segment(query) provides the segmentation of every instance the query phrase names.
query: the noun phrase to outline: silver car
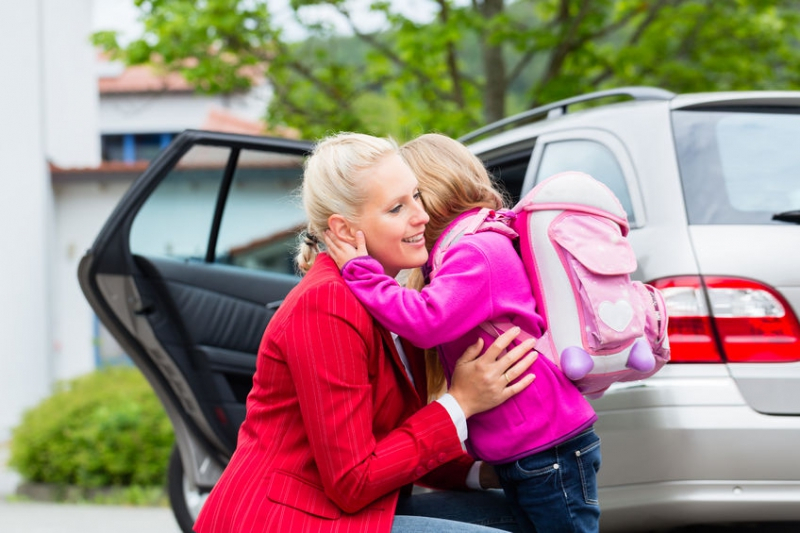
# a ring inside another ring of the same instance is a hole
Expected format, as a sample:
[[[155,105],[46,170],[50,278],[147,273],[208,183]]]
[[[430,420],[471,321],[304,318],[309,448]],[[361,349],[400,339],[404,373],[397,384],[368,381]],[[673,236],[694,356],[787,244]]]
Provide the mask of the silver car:
[[[716,93],[677,96],[664,90],[635,87],[590,94],[547,105],[478,130],[463,139],[516,198],[539,180],[562,170],[582,170],[608,184],[626,207],[639,266],[635,277],[659,285],[669,302],[672,362],[649,380],[616,385],[594,404],[601,417],[596,426],[604,444],[601,478],[602,531],[644,530],[710,522],[800,520],[800,462],[794,458],[800,442],[800,269],[800,92]],[[78,276],[85,295],[102,322],[152,384],[175,428],[176,446],[169,467],[168,487],[173,511],[182,530],[188,533],[202,502],[234,450],[255,365],[255,355],[263,329],[287,292],[298,282],[291,261],[294,237],[304,218],[294,194],[312,143],[188,130],[163,151],[125,195],[82,260]]]
[[[656,284],[667,298],[672,362],[649,380],[616,386],[593,404],[600,415],[597,430],[602,439],[603,461],[599,479],[603,531],[628,531],[710,522],[800,520],[800,462],[794,458],[800,444],[800,222],[800,92],[737,92],[677,95],[658,89],[634,87],[594,93],[545,106],[489,126],[463,138],[515,195],[551,175],[564,170],[583,170],[610,186],[625,206],[632,229],[629,236],[639,259],[636,278]]]

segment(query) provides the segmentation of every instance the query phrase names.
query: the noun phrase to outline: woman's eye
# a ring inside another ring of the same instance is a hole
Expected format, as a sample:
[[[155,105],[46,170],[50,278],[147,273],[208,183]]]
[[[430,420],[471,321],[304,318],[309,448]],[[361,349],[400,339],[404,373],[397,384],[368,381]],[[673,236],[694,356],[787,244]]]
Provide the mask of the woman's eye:
[[[403,205],[399,204],[398,205],[392,208],[389,212],[393,214],[397,214],[401,210],[402,206]]]
[[[419,191],[418,190],[414,196],[414,199],[418,201],[419,200],[421,200],[422,196],[421,192]]]

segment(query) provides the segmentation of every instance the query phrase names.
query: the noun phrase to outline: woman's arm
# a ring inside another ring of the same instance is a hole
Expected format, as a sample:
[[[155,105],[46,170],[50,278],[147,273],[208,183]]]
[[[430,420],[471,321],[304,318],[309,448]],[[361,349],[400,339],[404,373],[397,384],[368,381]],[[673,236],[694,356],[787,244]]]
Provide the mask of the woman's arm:
[[[375,435],[376,419],[374,398],[382,398],[381,413],[404,413],[409,399],[397,389],[394,369],[385,367],[375,375],[370,359],[388,357],[387,353],[369,354],[374,325],[343,284],[305,295],[307,313],[298,313],[284,331],[286,343],[293,348],[287,362],[296,385],[303,422],[327,495],[345,511],[355,512],[381,496],[413,481],[453,460],[463,460],[463,451],[454,426],[444,407],[435,402],[424,407],[384,434]],[[533,362],[527,347],[521,345],[497,361],[502,348],[498,347],[489,358],[479,357],[480,345],[469,351],[454,379],[454,395],[467,416],[500,403],[529,384],[532,379],[524,378],[510,387],[502,374],[511,364],[522,359],[519,366],[508,371],[512,379]]]

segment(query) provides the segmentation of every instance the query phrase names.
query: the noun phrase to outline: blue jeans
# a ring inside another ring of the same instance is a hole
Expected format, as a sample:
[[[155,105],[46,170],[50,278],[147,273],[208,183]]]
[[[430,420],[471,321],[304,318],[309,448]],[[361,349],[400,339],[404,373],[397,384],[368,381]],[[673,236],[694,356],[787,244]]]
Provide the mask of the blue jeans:
[[[495,466],[496,471],[521,527],[525,531],[544,533],[579,533],[598,532],[600,512],[596,477],[601,463],[600,439],[591,428],[573,438],[552,448],[523,458],[517,461]]]
[[[497,533],[501,531],[520,532],[512,510],[502,490],[478,490],[469,492],[447,491],[435,491],[399,497],[392,533]]]

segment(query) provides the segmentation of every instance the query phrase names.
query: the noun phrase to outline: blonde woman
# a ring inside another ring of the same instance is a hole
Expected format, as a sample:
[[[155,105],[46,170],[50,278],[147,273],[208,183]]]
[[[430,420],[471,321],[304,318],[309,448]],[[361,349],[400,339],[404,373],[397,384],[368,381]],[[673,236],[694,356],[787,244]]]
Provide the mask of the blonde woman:
[[[409,496],[412,482],[448,489],[478,488],[480,479],[491,480],[491,470],[474,461],[462,448],[467,419],[520,393],[533,379],[525,376],[510,386],[503,375],[517,379],[537,357],[525,343],[500,356],[517,332],[503,336],[479,359],[482,342],[464,350],[447,395],[429,405],[418,351],[408,343],[395,341],[390,331],[378,324],[347,287],[334,261],[318,247],[325,230],[345,238],[359,230],[369,237],[374,258],[388,275],[423,264],[428,256],[422,238],[428,218],[419,199],[416,179],[392,142],[361,134],[340,134],[320,141],[307,161],[301,190],[309,228],[301,240],[297,266],[306,273],[298,285],[287,297],[267,327],[259,349],[256,371],[235,453],[206,502],[195,525],[196,533],[301,531],[306,532],[477,532],[491,529],[458,521],[503,525],[514,531],[514,519],[500,491],[442,492],[432,496],[449,495],[449,504],[435,506],[438,516],[418,499],[427,494]]]
[[[330,232],[326,242],[350,289],[381,324],[423,348],[436,347],[448,382],[452,384],[461,352],[478,340],[491,341],[492,337],[482,329],[481,324],[510,322],[537,339],[544,333],[545,321],[538,313],[530,284],[522,261],[508,236],[492,230],[463,235],[445,252],[434,278],[419,291],[402,287],[371,253],[380,243],[366,234],[356,234],[349,243]],[[600,442],[592,427],[598,415],[572,382],[547,357],[540,357],[522,376],[536,376],[536,383],[496,408],[477,414],[468,420],[467,450],[475,457],[493,464],[523,530],[553,533],[599,531],[599,510],[596,475],[600,465]],[[495,188],[482,162],[460,143],[443,135],[428,133],[402,146],[401,154],[416,175],[429,219],[423,236],[429,252],[458,222],[481,208],[502,209],[503,197]],[[516,376],[504,378],[513,384]]]

